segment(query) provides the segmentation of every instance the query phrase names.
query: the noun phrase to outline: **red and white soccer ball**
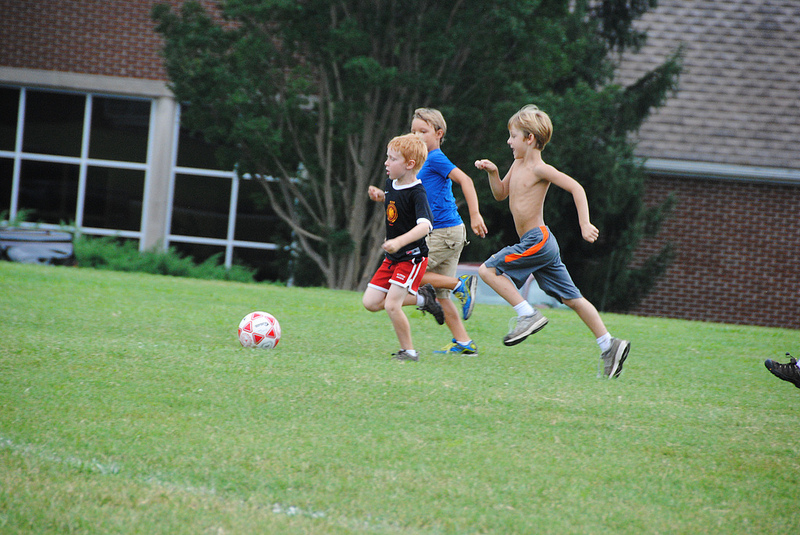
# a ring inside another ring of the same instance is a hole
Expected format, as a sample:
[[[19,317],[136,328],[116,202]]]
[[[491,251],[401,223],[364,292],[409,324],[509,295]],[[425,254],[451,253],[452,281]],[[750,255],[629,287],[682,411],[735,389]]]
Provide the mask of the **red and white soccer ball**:
[[[279,322],[275,317],[268,313],[260,311],[255,311],[245,316],[241,321],[238,328],[238,337],[240,342],[243,347],[265,348],[266,349],[274,348],[280,340],[281,336],[281,328]]]

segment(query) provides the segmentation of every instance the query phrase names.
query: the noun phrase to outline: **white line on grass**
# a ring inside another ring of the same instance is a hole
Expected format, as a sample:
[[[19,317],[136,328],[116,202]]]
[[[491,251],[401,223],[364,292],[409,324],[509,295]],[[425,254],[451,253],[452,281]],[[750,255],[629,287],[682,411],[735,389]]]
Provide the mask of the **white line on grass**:
[[[12,454],[32,456],[48,462],[65,465],[82,471],[86,471],[103,475],[117,475],[122,471],[122,467],[115,463],[104,464],[94,459],[86,461],[74,456],[63,457],[47,451],[44,447],[28,444],[20,444],[0,435],[0,449],[10,450]],[[144,476],[139,478],[144,483],[190,494],[219,497],[213,488],[182,485],[165,481],[156,476]],[[322,511],[307,511],[297,506],[274,503],[267,507],[274,514],[283,514],[289,516],[306,516],[312,518],[326,518],[326,513]]]

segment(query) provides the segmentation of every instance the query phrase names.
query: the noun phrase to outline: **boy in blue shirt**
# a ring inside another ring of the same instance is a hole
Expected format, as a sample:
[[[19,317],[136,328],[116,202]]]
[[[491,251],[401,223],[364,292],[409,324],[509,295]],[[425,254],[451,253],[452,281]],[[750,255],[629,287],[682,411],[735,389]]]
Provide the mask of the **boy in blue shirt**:
[[[417,108],[412,118],[411,131],[422,138],[428,148],[428,156],[418,175],[426,190],[433,215],[433,230],[427,239],[429,250],[428,268],[423,278],[423,283],[429,283],[436,288],[436,293],[444,314],[444,320],[452,334],[452,342],[441,350],[433,352],[439,354],[466,355],[477,355],[478,347],[467,333],[455,305],[450,299],[451,290],[460,301],[462,308],[462,316],[465,321],[471,316],[475,302],[477,279],[474,275],[463,275],[457,278],[456,273],[461,253],[467,242],[466,229],[459,213],[452,189],[453,182],[461,187],[469,210],[471,227],[474,233],[481,238],[485,237],[487,229],[479,210],[478,198],[472,179],[449,160],[440,147],[446,133],[447,125],[441,111],[431,108]]]

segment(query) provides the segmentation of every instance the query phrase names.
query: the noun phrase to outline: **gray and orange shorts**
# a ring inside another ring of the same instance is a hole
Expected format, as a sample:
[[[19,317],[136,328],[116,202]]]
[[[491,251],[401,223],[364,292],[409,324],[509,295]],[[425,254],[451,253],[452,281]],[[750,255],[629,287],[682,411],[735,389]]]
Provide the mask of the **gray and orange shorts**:
[[[520,288],[524,285],[530,275],[533,275],[541,290],[560,301],[580,298],[582,295],[572,280],[560,256],[560,250],[557,242],[547,226],[541,226],[530,230],[523,235],[519,243],[504,248],[490,257],[484,264],[488,267],[493,267],[498,275],[505,274]]]

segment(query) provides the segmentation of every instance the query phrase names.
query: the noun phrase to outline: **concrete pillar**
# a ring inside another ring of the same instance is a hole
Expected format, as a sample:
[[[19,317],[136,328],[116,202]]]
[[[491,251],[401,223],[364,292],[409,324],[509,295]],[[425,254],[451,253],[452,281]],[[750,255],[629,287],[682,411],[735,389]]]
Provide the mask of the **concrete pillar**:
[[[154,99],[155,111],[151,128],[151,153],[149,174],[145,188],[142,236],[140,243],[140,251],[149,250],[155,247],[164,248],[169,230],[167,226],[170,197],[170,184],[173,159],[173,153],[176,149],[174,131],[176,125],[178,106],[174,98],[169,96],[162,96]]]

